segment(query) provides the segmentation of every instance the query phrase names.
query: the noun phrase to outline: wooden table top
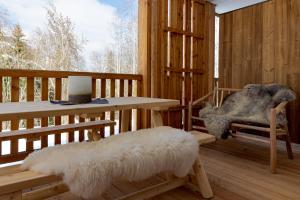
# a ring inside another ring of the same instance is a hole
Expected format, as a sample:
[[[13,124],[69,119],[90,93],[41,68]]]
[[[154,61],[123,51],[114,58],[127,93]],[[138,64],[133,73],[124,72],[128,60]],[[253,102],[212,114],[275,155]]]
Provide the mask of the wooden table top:
[[[143,109],[166,108],[180,104],[180,100],[162,99],[157,98],[135,97],[117,97],[113,98],[106,98],[110,102],[107,104],[87,104],[69,105],[65,105],[53,104],[48,101],[30,102],[18,102],[4,103],[0,103],[0,121],[13,120],[35,118],[46,117],[51,116],[74,115],[91,114],[95,114],[107,111],[121,110],[138,109],[143,108]]]

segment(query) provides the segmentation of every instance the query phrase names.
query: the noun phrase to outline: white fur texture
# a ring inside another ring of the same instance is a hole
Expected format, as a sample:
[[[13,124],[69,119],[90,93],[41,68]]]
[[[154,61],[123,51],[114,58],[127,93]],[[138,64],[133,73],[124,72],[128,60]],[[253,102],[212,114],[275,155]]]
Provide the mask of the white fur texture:
[[[87,143],[74,143],[47,148],[29,155],[22,166],[23,168],[47,174],[59,175],[63,176],[64,181],[69,187],[72,193],[84,198],[95,198],[100,196],[114,180],[122,179],[120,180],[136,181],[143,180],[161,172],[171,172],[180,177],[187,175],[196,159],[198,152],[198,143],[191,134],[184,131],[168,127],[159,127],[157,128],[140,130],[135,132],[129,132],[107,138],[97,142]]]

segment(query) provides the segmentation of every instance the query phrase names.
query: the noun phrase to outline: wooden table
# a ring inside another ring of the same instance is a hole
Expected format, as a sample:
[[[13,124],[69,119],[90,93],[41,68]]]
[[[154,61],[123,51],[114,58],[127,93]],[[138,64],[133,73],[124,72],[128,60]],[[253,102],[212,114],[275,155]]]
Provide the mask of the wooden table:
[[[83,117],[86,117],[94,115],[99,115],[99,113],[110,111],[122,110],[122,126],[121,131],[126,131],[128,130],[130,111],[132,109],[148,109],[153,110],[153,122],[155,126],[163,125],[161,116],[159,111],[166,109],[172,106],[175,106],[180,104],[179,100],[161,99],[157,98],[135,97],[117,97],[113,98],[106,98],[110,102],[107,104],[88,104],[68,105],[64,105],[53,104],[47,101],[33,102],[20,102],[4,103],[0,103],[0,121],[18,120],[23,119],[38,118],[55,116],[70,115],[79,115]]]

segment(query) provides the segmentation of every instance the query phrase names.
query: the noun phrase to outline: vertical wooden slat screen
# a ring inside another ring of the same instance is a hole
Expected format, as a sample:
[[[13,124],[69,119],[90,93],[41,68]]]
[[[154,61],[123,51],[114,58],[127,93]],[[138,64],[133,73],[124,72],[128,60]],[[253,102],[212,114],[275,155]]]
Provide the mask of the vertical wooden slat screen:
[[[60,78],[56,78],[55,81],[55,100],[61,100],[62,96],[62,79]],[[61,144],[61,134],[55,134],[55,145],[60,144]],[[55,125],[61,125],[61,116],[56,116],[55,119]]]
[[[169,81],[170,81],[169,85],[171,86],[168,91],[169,91],[168,98],[180,100],[182,103],[182,92],[183,86],[182,73],[176,72],[176,69],[182,69],[183,65],[183,35],[175,32],[170,32],[170,54],[169,69],[170,67],[169,76]],[[180,31],[183,30],[183,10],[184,0],[177,0],[175,1],[170,1],[171,5],[170,6],[170,26],[172,29]],[[182,122],[182,110],[172,111],[172,116],[169,120],[173,127],[181,128]]]
[[[196,35],[204,36],[204,20],[205,15],[204,4],[202,3],[194,2],[193,0],[192,5],[192,24],[191,28],[192,32]],[[203,70],[204,68],[205,61],[204,60],[204,43],[203,38],[193,37],[192,38],[192,69],[196,69]],[[207,89],[204,87],[208,87],[208,84],[205,84],[205,76],[201,75],[202,74],[193,73],[192,76],[192,84],[193,98],[196,99],[200,98],[201,96],[205,95]]]
[[[115,97],[115,90],[116,88],[115,79],[111,79],[110,82],[110,95],[111,97]],[[115,121],[115,111],[111,111],[110,114],[110,119],[111,121]],[[111,135],[115,134],[115,130],[114,126],[111,126],[110,129],[110,135]]]
[[[11,83],[11,101],[14,102],[18,102],[19,100],[19,77],[13,77]],[[16,139],[12,140],[11,141],[11,154],[15,155],[18,154],[18,140],[14,140]],[[18,130],[19,128],[19,120],[12,120],[11,123],[11,130]]]
[[[42,78],[42,90],[41,92],[42,96],[41,100],[43,101],[47,101],[48,99],[48,89],[49,85],[48,78]],[[48,136],[42,136],[41,139],[41,148],[47,147],[48,145]],[[48,117],[46,117],[41,119],[41,126],[43,127],[47,127],[48,125]]]
[[[109,96],[114,97],[118,92],[121,97],[125,95],[125,80],[128,85],[128,92],[126,95],[131,96],[141,95],[142,81],[142,75],[120,74],[107,74],[83,72],[65,72],[43,71],[17,70],[10,70],[0,69],[0,103],[2,100],[3,82],[3,77],[9,77],[7,78],[11,83],[11,101],[16,102],[20,101],[21,95],[20,91],[24,89],[19,87],[26,87],[26,101],[37,101],[35,95],[39,93],[39,88],[41,91],[41,100],[48,101],[49,97],[49,90],[54,91],[54,98],[57,100],[61,100],[63,95],[63,79],[71,75],[86,76],[93,76],[92,89],[93,91],[92,96],[97,98],[96,91],[100,91],[100,95],[103,99]],[[21,160],[25,158],[28,153],[32,152],[34,149],[33,141],[40,139],[34,137],[26,142],[26,152],[18,152],[19,140],[13,141],[9,140],[11,143],[11,152],[7,155],[2,155],[1,147],[4,144],[0,143],[0,164]],[[26,119],[26,129],[34,128],[34,119]],[[48,146],[48,136],[41,137],[41,147],[43,148]],[[41,118],[41,126],[45,127],[49,125],[50,122],[48,117]],[[55,125],[62,124],[62,116],[54,116]],[[74,142],[74,132],[70,132],[67,139],[67,142]],[[62,143],[60,134],[55,137],[55,145]],[[68,123],[77,123],[75,116],[69,116]],[[19,122],[12,122],[12,129],[19,129]],[[81,131],[79,135],[79,141],[84,141],[84,131]],[[26,82],[25,86],[19,81],[20,77],[26,78]],[[110,116],[110,120],[115,120],[115,113],[111,111]],[[100,87],[96,84],[96,80],[100,80],[102,86]],[[137,124],[140,124],[140,119],[137,113]],[[79,118],[78,122],[84,122],[85,118]],[[114,127],[111,127],[111,135],[114,135]],[[52,89],[52,80],[55,80],[54,86]],[[116,80],[120,80],[120,85],[116,84]],[[100,119],[104,119],[104,114]],[[51,83],[51,89],[49,87]],[[132,118],[134,117],[132,113]],[[132,124],[132,119],[130,121]]]
[[[34,101],[34,78],[27,78],[27,101]],[[29,152],[33,151],[33,141],[26,141],[26,151],[30,151]],[[34,128],[34,119],[27,119],[27,129]]]
[[[183,62],[184,69],[190,70],[191,68],[191,37],[184,35],[184,41],[183,46],[184,44],[183,50],[184,48],[184,57],[185,57]],[[188,0],[185,0],[184,5],[184,21],[183,30],[189,32],[191,32],[191,4],[192,2]],[[189,73],[184,73],[184,89],[183,104],[186,105],[191,101],[191,74]],[[188,128],[188,114],[187,110],[184,110],[184,120],[185,130],[189,129]]]
[[[181,101],[181,105],[170,109],[168,116],[172,116],[168,121],[171,126],[178,128],[187,128],[186,122],[187,120],[187,104],[192,100],[200,97],[207,93],[211,86],[213,80],[211,77],[214,66],[212,61],[214,56],[213,51],[214,47],[212,43],[214,35],[214,29],[210,27],[214,25],[214,5],[204,0],[157,0],[152,2],[151,7],[151,22],[152,26],[151,45],[147,48],[151,48],[151,96],[176,99]],[[167,122],[166,117],[164,114],[164,122]]]

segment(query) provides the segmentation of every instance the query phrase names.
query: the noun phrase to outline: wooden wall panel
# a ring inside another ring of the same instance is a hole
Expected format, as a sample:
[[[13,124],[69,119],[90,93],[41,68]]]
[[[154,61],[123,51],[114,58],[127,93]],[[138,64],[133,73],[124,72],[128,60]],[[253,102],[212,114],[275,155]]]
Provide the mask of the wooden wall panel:
[[[270,1],[221,15],[220,20],[220,64],[219,68],[220,80],[220,87],[231,87],[240,88],[249,83],[277,83],[286,84],[295,90],[297,94],[300,94],[299,82],[300,76],[300,16],[300,0],[270,0]],[[289,117],[292,141],[300,143],[300,127],[297,126],[297,121],[300,117],[299,109],[300,103],[300,96],[298,96],[298,100],[289,106]]]

